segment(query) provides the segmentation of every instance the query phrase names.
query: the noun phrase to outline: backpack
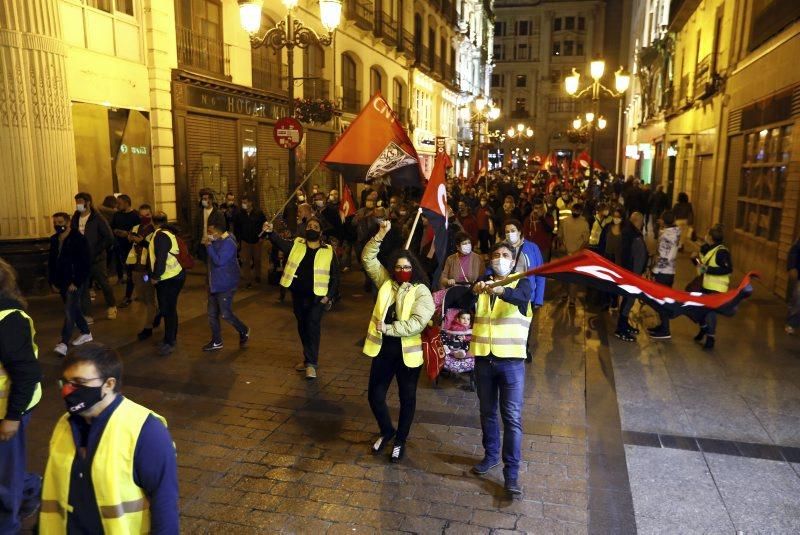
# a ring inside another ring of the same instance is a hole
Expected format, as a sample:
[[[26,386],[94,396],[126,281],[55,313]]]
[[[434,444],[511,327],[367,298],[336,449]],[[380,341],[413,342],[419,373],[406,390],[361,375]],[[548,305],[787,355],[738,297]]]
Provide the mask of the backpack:
[[[195,266],[195,261],[191,254],[190,255],[189,249],[185,241],[181,237],[176,235],[176,240],[178,244],[178,254],[175,256],[182,269],[186,270],[190,270]]]

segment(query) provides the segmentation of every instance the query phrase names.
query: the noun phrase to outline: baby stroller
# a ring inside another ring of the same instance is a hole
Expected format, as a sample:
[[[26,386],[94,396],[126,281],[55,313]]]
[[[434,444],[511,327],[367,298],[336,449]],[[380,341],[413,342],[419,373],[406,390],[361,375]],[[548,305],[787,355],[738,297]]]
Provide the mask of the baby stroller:
[[[474,369],[475,365],[475,356],[469,353],[469,347],[472,336],[471,321],[473,305],[471,295],[470,284],[460,284],[453,287],[435,292],[433,296],[437,311],[433,320],[441,326],[440,336],[444,352],[444,357],[440,370],[453,377],[467,375],[469,381],[467,385],[461,385],[465,390],[474,391],[475,387]]]

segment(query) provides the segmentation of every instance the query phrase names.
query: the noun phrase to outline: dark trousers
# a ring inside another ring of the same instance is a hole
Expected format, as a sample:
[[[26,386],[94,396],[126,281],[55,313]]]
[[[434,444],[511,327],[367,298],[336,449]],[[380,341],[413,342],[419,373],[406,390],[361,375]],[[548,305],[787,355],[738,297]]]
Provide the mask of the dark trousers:
[[[77,326],[81,334],[90,334],[90,329],[81,310],[81,304],[83,296],[88,293],[87,284],[85,283],[75,291],[69,291],[66,289],[61,289],[61,297],[64,304],[64,320],[61,332],[61,342],[68,345],[75,328]]]
[[[700,326],[705,329],[707,335],[711,336],[715,336],[716,327],[717,323],[717,313],[714,311],[708,311],[705,316],[700,322]],[[701,291],[704,294],[715,294],[720,292],[703,288]]]
[[[303,348],[304,363],[308,366],[318,367],[318,362],[321,333],[321,321],[324,310],[324,305],[320,302],[321,298],[315,295],[303,295],[293,292],[293,308],[297,323],[298,332]]]
[[[29,412],[21,418],[18,432],[10,441],[4,442],[0,441],[0,533],[7,534],[20,533],[20,517],[31,514],[35,508],[41,489],[41,478],[34,474],[26,473],[26,432],[31,416]]]
[[[414,417],[416,404],[416,393],[421,367],[411,368],[407,367],[403,361],[402,348],[399,339],[389,340],[385,336],[380,352],[372,361],[368,389],[368,401],[379,427],[382,436],[391,436],[395,431],[386,401],[388,390],[393,378],[397,380],[400,405],[398,424],[396,432],[396,441],[403,444],[408,437]]]
[[[86,292],[82,295],[81,308],[84,315],[90,315],[91,307],[90,292],[88,291],[93,283],[97,283],[102,291],[107,307],[114,307],[116,303],[113,291],[108,281],[106,258],[105,251],[93,259],[90,269],[89,285]]]
[[[675,278],[675,274],[670,274],[654,273],[654,281],[659,284],[666,285],[664,286],[672,287]],[[668,333],[670,332],[670,323],[669,315],[664,312],[659,312],[660,322],[660,329]]]
[[[627,295],[622,298],[620,306],[618,323],[617,327],[617,331],[621,332],[625,332],[629,331],[631,327],[628,319],[633,306],[636,300],[634,296]]]
[[[248,330],[247,326],[233,313],[232,306],[235,289],[227,292],[209,293],[208,298],[208,308],[207,306],[209,324],[212,334],[212,340],[215,342],[222,342],[220,321],[220,317],[233,326],[240,335],[246,334]]]
[[[132,298],[135,285],[133,274],[133,265],[126,265],[125,268],[127,277],[126,282],[125,299],[129,300]]]
[[[179,295],[185,282],[185,273],[181,272],[178,276],[158,282],[156,286],[157,299],[158,299],[159,312],[163,319],[165,328],[163,343],[174,346],[176,344],[176,340],[178,328],[178,313],[177,304]]]
[[[485,254],[488,253],[491,247],[490,236],[488,229],[483,229],[478,231],[478,235],[480,252]]]
[[[795,328],[800,327],[800,280],[793,282],[792,291],[789,302],[789,311],[786,322],[788,326]]]
[[[479,402],[485,457],[494,461],[500,458],[500,431],[498,417],[498,407],[503,425],[502,457],[504,464],[504,477],[508,480],[516,480],[518,476],[523,435],[521,414],[524,402],[525,366],[523,359],[515,358],[498,358],[491,355],[487,357],[476,357],[475,371],[477,391]]]

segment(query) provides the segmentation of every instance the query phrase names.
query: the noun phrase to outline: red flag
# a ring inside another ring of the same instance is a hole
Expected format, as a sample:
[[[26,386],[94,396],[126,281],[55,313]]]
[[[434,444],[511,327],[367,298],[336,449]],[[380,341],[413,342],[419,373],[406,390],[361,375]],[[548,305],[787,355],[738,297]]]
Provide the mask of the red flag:
[[[531,194],[532,186],[533,175],[529,173],[528,177],[524,192],[527,195]]]
[[[342,222],[344,222],[346,218],[355,214],[356,213],[354,201],[349,187],[345,184],[343,189],[339,207],[339,211]]]
[[[446,154],[439,154],[435,159],[434,167],[420,203],[420,207],[428,210],[445,218],[445,228],[447,225],[447,198],[445,172],[447,163],[449,159]]]
[[[378,92],[371,99],[339,139],[328,151],[321,161],[330,169],[343,174],[346,180],[367,182],[389,176],[394,187],[422,187],[423,176],[419,163],[419,157],[410,139],[387,102]]]

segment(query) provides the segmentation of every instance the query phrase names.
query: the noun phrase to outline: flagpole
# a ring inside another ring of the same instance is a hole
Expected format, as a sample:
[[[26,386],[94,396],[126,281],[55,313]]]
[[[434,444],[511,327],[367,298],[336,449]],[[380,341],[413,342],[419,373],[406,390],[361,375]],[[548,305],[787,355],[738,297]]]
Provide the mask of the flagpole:
[[[420,207],[418,211],[410,231],[407,241],[405,245],[405,249],[408,250],[414,235],[415,230],[419,220],[422,213],[422,208]]]
[[[303,181],[295,187],[290,195],[278,211],[275,213],[269,223],[273,223],[280,213],[281,215],[284,210],[292,200],[296,194],[298,189],[302,188],[304,184],[308,181],[319,166],[321,162],[318,162],[312,170],[308,173],[306,175]]]

